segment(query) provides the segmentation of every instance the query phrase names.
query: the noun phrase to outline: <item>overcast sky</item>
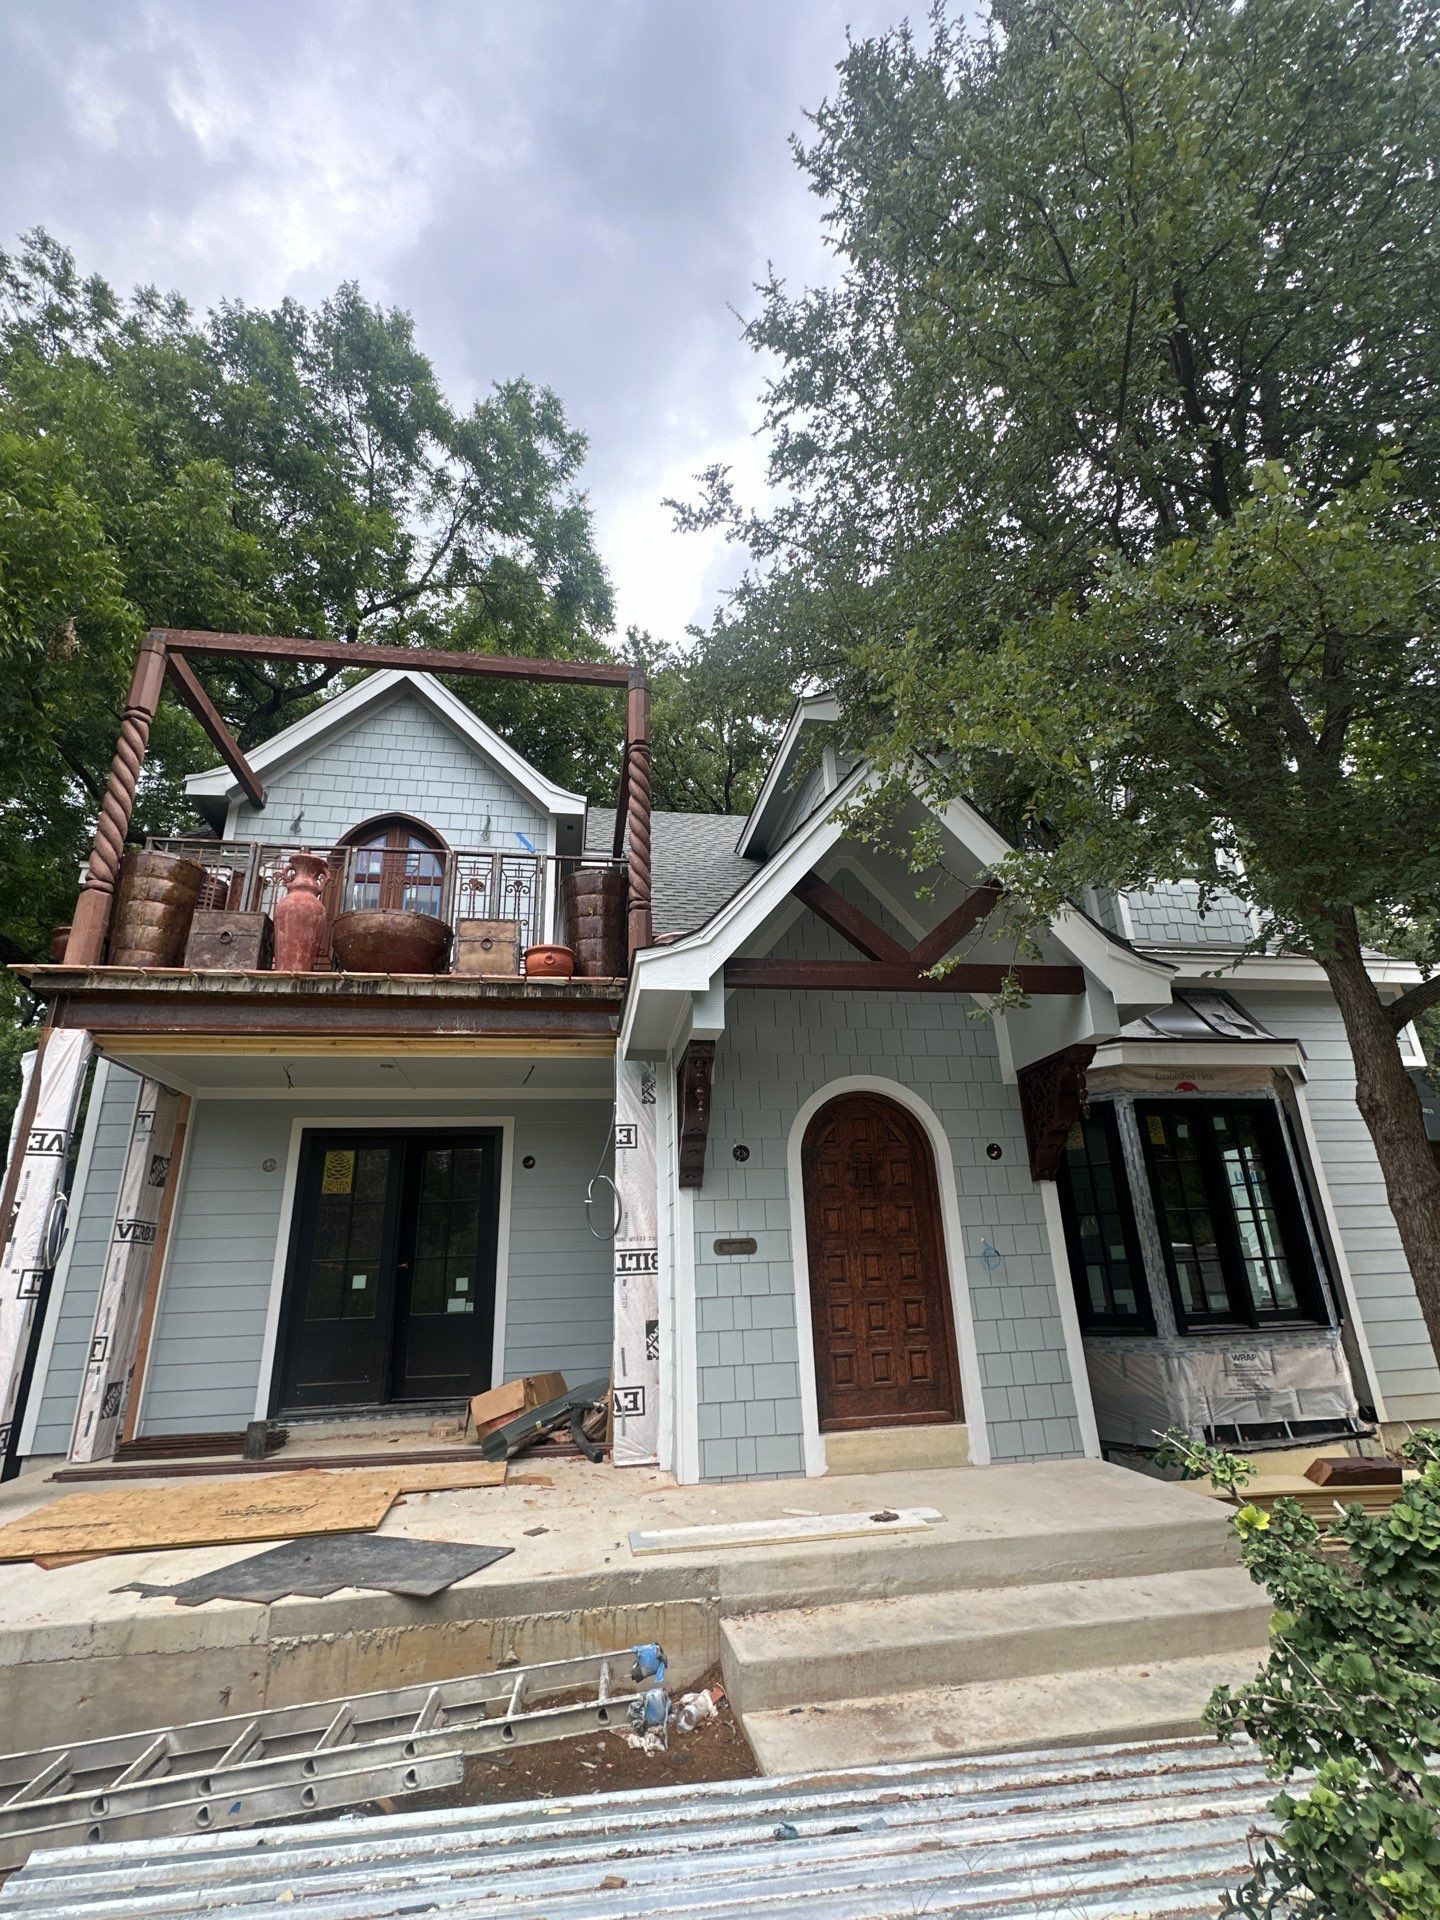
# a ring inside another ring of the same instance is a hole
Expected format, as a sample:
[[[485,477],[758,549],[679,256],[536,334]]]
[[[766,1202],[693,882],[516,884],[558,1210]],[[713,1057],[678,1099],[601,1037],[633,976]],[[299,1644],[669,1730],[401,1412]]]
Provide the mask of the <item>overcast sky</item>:
[[[795,281],[826,274],[816,203],[793,166],[786,139],[830,90],[848,27],[861,38],[904,16],[902,0],[226,0],[0,0],[0,245],[40,223],[122,288],[151,281],[205,306],[225,295],[268,304],[289,293],[308,304],[353,277],[369,297],[407,307],[452,399],[466,401],[497,379],[523,374],[553,386],[592,444],[586,478],[620,616],[672,639],[709,614],[737,563],[717,542],[673,533],[661,502],[713,458],[756,480],[758,361],[741,343],[732,307],[748,314],[768,257]]]

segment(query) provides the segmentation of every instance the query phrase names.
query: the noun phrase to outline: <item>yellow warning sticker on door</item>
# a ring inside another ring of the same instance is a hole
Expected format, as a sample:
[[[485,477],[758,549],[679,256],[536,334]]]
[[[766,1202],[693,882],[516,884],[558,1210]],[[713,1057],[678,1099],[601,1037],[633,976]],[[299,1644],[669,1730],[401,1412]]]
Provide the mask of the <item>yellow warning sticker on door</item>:
[[[1147,1116],[1149,1138],[1152,1144],[1163,1147],[1167,1144],[1164,1120],[1160,1115],[1152,1114]]]
[[[355,1150],[332,1150],[325,1153],[322,1172],[321,1193],[325,1195],[347,1195],[352,1192],[356,1157]]]

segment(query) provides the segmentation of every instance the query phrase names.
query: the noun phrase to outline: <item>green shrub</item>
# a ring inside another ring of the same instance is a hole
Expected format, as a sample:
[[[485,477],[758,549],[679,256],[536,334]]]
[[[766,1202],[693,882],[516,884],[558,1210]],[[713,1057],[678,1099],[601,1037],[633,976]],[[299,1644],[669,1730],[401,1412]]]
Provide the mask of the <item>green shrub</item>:
[[[1440,1920],[1440,1780],[1430,1769],[1440,1749],[1440,1434],[1420,1430],[1405,1446],[1406,1455],[1423,1471],[1386,1513],[1345,1505],[1325,1530],[1296,1502],[1280,1498],[1271,1513],[1243,1504],[1233,1522],[1244,1565],[1274,1599],[1269,1660],[1251,1683],[1216,1689],[1204,1717],[1223,1741],[1243,1732],[1254,1741],[1271,1773],[1289,1783],[1299,1773],[1314,1777],[1281,1792],[1272,1804],[1279,1835],[1258,1840],[1252,1877],[1221,1903],[1224,1913],[1302,1920]],[[1244,1484],[1243,1463],[1171,1431],[1159,1457],[1231,1489]]]

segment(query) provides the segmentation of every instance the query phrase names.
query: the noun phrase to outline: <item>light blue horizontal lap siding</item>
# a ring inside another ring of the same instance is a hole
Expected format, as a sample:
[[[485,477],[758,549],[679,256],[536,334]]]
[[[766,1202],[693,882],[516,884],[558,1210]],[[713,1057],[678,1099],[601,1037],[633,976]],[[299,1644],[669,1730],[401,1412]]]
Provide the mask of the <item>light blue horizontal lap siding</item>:
[[[236,1430],[254,1417],[292,1122],[333,1123],[334,1099],[315,1103],[204,1100],[196,1104],[144,1397],[140,1431],[145,1434]],[[588,1233],[583,1208],[585,1187],[607,1143],[610,1109],[607,1101],[509,1102],[499,1093],[484,1102],[352,1102],[345,1119],[400,1128],[418,1119],[442,1118],[459,1128],[510,1113],[514,1116],[505,1376],[558,1367],[574,1382],[608,1372],[612,1332],[609,1246]]]
[[[522,832],[540,853],[546,850],[547,818],[408,688],[395,698],[366,710],[347,730],[317,743],[314,749],[267,778],[267,805],[263,810],[241,803],[230,831],[233,838],[328,846],[373,817],[394,812],[409,813],[428,823],[454,848],[519,848]]]
[[[1031,1178],[1016,1091],[1001,1081],[993,1024],[967,1017],[972,1004],[966,997],[745,991],[730,995],[714,1067],[712,1116],[703,1187],[695,1197],[698,1418],[702,1475],[708,1478],[766,1477],[803,1471],[800,1366],[795,1305],[797,1280],[791,1244],[786,1145],[796,1112],[812,1094],[842,1076],[874,1075],[909,1087],[935,1111],[949,1139],[992,1458],[998,1461],[1071,1457],[1083,1453],[1040,1191]],[[777,955],[854,958],[853,949],[807,914],[774,946]],[[836,885],[900,938],[902,932],[849,874]],[[716,1256],[715,1237],[749,1235],[758,1243],[754,1257]],[[987,1239],[1005,1257],[992,1273],[979,1257]],[[750,1149],[743,1164],[732,1157],[736,1142]],[[991,1141],[1002,1147],[999,1162],[985,1157]]]
[[[81,1153],[89,1162],[83,1187],[72,1194],[71,1235],[50,1363],[43,1386],[34,1442],[37,1455],[67,1451],[92,1333],[100,1280],[113,1226],[119,1185],[133,1124],[139,1089],[139,1077],[114,1065],[106,1066],[104,1086],[98,1101],[92,1096]]]
[[[1440,1375],[1386,1195],[1374,1147],[1355,1102],[1353,1062],[1340,1014],[1328,994],[1268,993],[1245,989],[1234,996],[1275,1035],[1300,1040],[1305,1050],[1305,1092],[1323,1170],[1387,1412],[1393,1420],[1432,1421],[1440,1417]]]

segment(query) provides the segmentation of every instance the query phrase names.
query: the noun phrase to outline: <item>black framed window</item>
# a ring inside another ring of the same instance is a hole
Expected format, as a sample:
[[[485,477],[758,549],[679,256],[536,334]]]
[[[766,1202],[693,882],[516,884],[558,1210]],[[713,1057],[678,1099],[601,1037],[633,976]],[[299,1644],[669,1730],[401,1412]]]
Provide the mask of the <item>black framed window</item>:
[[[1136,1112],[1146,1156],[1156,1216],[1180,1327],[1241,1324],[1253,1327],[1280,1320],[1324,1320],[1321,1289],[1278,1114],[1270,1101],[1163,1101],[1137,1103]]]
[[[1058,1186],[1072,1277],[1082,1326],[1093,1330],[1153,1332],[1154,1326],[1114,1110],[1098,1102],[1071,1128],[1058,1169]]]

